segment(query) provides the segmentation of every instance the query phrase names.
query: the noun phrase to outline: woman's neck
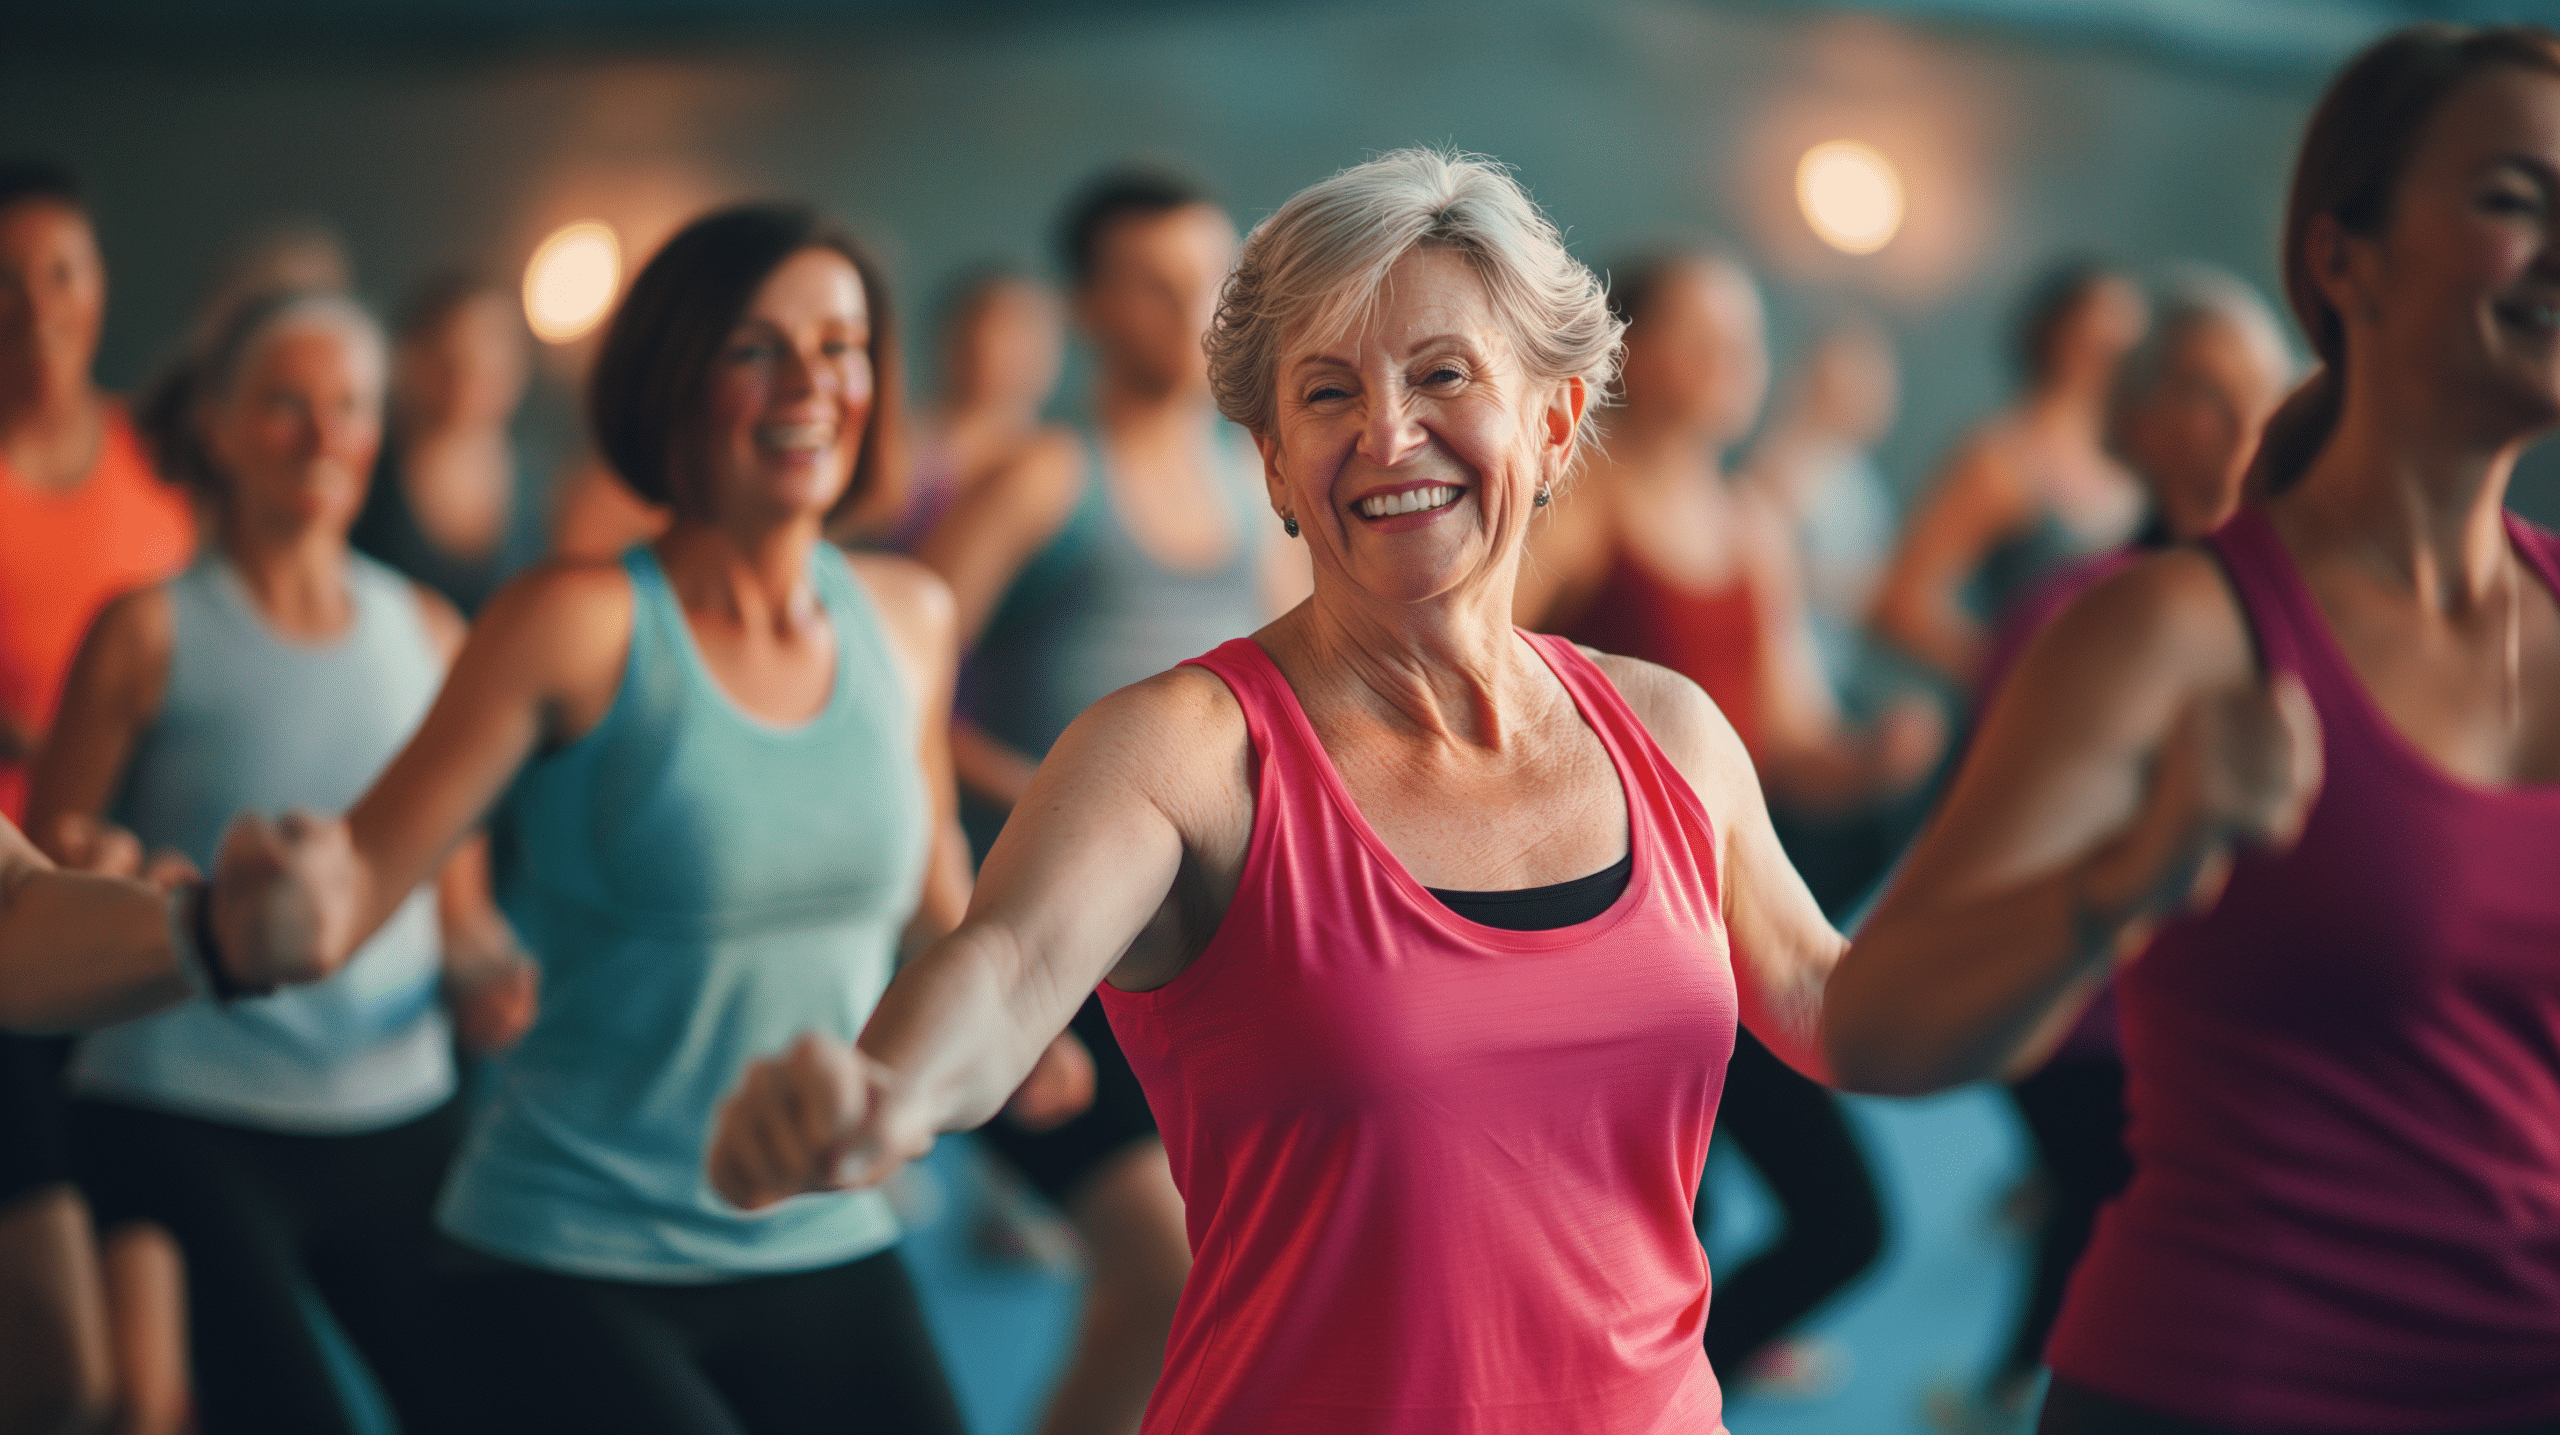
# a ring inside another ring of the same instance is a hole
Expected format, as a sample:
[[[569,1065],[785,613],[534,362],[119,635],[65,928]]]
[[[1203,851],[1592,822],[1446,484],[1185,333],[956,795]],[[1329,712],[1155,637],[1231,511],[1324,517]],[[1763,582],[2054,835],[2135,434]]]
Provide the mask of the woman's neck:
[[[2503,518],[2506,489],[2526,436],[2465,434],[2442,422],[2442,406],[2392,400],[2389,385],[2375,384],[2370,393],[2349,392],[2336,430],[2298,486],[2277,502],[2304,540],[2373,569],[2439,612],[2460,612],[2491,599],[2509,579],[2512,561]]]
[[[1319,580],[1312,600],[1278,621],[1270,629],[1292,674],[1320,679],[1299,689],[1312,714],[1347,710],[1410,737],[1499,751],[1525,709],[1517,695],[1537,678],[1536,661],[1517,640],[1510,622],[1513,583],[1508,576],[1489,575],[1478,583],[1420,603],[1392,603]]]
[[[264,525],[251,518],[225,516],[221,528],[222,550],[258,611],[282,634],[304,640],[328,639],[344,631],[353,618],[352,598],[347,585],[348,549],[343,528],[324,524]]]
[[[81,376],[66,377],[39,372],[32,383],[19,387],[0,407],[0,459],[23,479],[39,487],[62,492],[78,485],[94,468],[102,450],[105,429],[103,401],[96,388]]]
[[[485,558],[500,546],[512,505],[515,467],[511,435],[504,423],[450,420],[432,424],[405,422],[392,435],[399,451],[394,473],[412,517],[429,541],[446,553],[466,559]]]
[[[744,520],[676,521],[654,547],[677,599],[687,611],[748,627],[766,627],[786,637],[823,618],[823,609],[810,576],[809,555],[821,540],[822,518],[817,515],[795,515],[773,523]]]

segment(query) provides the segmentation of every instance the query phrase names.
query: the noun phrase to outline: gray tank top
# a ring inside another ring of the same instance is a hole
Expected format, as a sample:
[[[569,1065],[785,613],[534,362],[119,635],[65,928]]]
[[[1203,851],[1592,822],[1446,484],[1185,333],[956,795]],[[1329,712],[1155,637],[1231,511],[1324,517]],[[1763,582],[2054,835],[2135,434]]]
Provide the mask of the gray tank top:
[[[153,849],[174,848],[211,871],[221,835],[235,813],[293,807],[334,814],[352,805],[413,732],[441,684],[442,666],[409,581],[367,558],[351,553],[347,580],[355,616],[345,634],[316,644],[285,638],[267,625],[227,560],[212,552],[166,585],[174,640],[163,705],[138,745],[111,815]],[[223,1006],[201,999],[84,1037],[70,1073],[75,1089],[88,1094],[264,1129],[325,1134],[379,1129],[416,1116],[444,1101],[455,1086],[446,1023],[438,1003],[440,944],[430,889],[420,888],[334,978]]]
[[[1258,473],[1242,431],[1221,422],[1204,457],[1237,525],[1234,551],[1214,569],[1189,573],[1164,567],[1140,547],[1113,510],[1102,446],[1086,434],[1087,471],[1080,499],[1063,528],[1023,567],[990,621],[963,674],[961,707],[994,738],[1038,758],[1085,708],[1108,694],[1257,629],[1265,620],[1249,487]]]

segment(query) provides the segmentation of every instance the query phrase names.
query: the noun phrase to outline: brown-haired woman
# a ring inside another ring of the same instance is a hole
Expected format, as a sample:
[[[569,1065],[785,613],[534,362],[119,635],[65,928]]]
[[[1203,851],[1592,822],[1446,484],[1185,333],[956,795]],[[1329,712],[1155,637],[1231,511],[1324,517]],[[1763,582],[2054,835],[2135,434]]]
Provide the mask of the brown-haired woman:
[[[845,555],[820,537],[828,518],[881,480],[893,447],[897,362],[883,282],[864,253],[805,209],[748,205],[701,217],[667,243],[636,278],[597,356],[590,413],[600,447],[624,483],[674,516],[665,536],[614,561],[557,564],[528,573],[491,600],[417,736],[343,822],[315,823],[295,852],[339,915],[322,944],[348,946],[384,919],[389,903],[504,795],[523,848],[510,911],[546,970],[543,1012],[504,1063],[439,1208],[440,1224],[479,1259],[455,1293],[485,1404],[471,1428],[683,1432],[837,1430],[852,1410],[897,1431],[958,1431],[958,1417],[895,1247],[897,1223],[877,1193],[831,1196],[751,1218],[720,1202],[700,1173],[716,1102],[750,1062],[812,1027],[849,1039],[872,1010],[908,918],[948,926],[965,898],[946,746],[954,651],[948,595],[927,572],[899,557]]]
[[[2210,913],[2172,918],[2119,979],[2135,1177],[2101,1217],[2050,1344],[2045,1431],[2560,1431],[2560,882],[2560,540],[2503,512],[2506,484],[2523,445],[2560,422],[2560,36],[2523,28],[2405,30],[2372,47],[2337,79],[2312,119],[2296,173],[2283,243],[2288,296],[2324,365],[2270,423],[2255,478],[2264,494],[2205,543],[2152,557],[2079,599],[2035,645],[1995,703],[1949,804],[1830,986],[1829,1049],[1843,1078],[1869,1089],[1917,1092],[2024,1064],[2131,947],[2093,937],[2063,956],[1964,938],[1959,903],[2043,871],[2063,876],[2047,897],[2097,933],[2169,892],[2122,876],[2164,824],[2105,839],[2148,780],[2152,791],[2306,793],[2324,752],[2327,773],[2289,851],[2242,853]],[[2258,758],[2201,781],[2193,762],[2254,730]],[[2241,695],[2274,679],[2281,722]]]

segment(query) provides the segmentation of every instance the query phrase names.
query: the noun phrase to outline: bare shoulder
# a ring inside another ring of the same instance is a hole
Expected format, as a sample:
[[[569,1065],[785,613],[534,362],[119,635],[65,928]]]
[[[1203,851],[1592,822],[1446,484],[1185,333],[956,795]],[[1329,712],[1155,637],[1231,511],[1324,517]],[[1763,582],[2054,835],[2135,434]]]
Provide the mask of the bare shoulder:
[[[421,620],[440,658],[449,665],[461,647],[469,625],[451,602],[431,587],[412,580],[409,585],[418,607]]]
[[[1099,781],[1143,793],[1187,832],[1199,833],[1232,812],[1237,799],[1250,804],[1250,739],[1241,703],[1221,679],[1200,667],[1183,665],[1106,695],[1076,719],[1043,763],[1044,775],[1054,766],[1067,781]]]
[[[632,584],[619,559],[561,557],[535,566],[502,587],[484,607],[465,644],[466,655],[477,652],[502,654],[529,672],[552,674],[577,671],[605,661],[617,676],[629,647],[634,608]]]
[[[2255,665],[2254,642],[2225,572],[2213,557],[2198,547],[2179,547],[2149,556],[2090,588],[2064,609],[2036,646],[2075,659],[2075,666],[2158,668],[2201,684],[2245,679]]]
[[[987,498],[1032,515],[1054,513],[1062,517],[1081,490],[1087,460],[1082,439],[1072,428],[1052,425],[1031,437],[987,477]]]
[[[885,623],[920,649],[954,642],[954,600],[948,584],[934,571],[915,559],[895,554],[872,552],[846,552],[843,559],[879,610]]]
[[[1726,787],[1740,778],[1757,783],[1750,759],[1730,721],[1696,682],[1666,667],[1630,657],[1582,648],[1613,684],[1655,742],[1702,795]]]
[[[174,640],[170,600],[164,584],[153,584],[121,593],[101,607],[85,638],[82,650],[110,663],[118,672],[133,663],[166,665]]]

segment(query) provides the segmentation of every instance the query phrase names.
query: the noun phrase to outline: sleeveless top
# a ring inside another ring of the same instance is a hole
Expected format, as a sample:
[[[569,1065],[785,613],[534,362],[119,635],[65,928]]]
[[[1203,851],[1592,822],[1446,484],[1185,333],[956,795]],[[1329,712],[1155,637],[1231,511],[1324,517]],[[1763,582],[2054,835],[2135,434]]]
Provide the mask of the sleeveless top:
[[[1699,801],[1599,670],[1561,639],[1523,635],[1562,682],[1611,757],[1627,799],[1634,873],[1627,889],[1599,918],[1560,930],[1512,931],[1474,924],[1443,906],[1401,865],[1359,813],[1284,676],[1255,642],[1240,638],[1195,661],[1227,684],[1244,710],[1256,772],[1252,836],[1239,886],[1214,938],[1184,972],[1154,992],[1101,988],[1102,1002],[1162,1128],[1195,1256],[1144,1425],[1145,1435],[1547,1435],[1559,1431],[1719,1433],[1721,1393],[1702,1351],[1710,1275],[1690,1218],[1736,1028],[1736,996],[1719,899],[1715,838]]]
[[[2031,521],[1999,539],[1984,554],[1966,585],[1967,606],[1985,625],[1997,625],[2013,607],[2074,562],[2096,551],[2090,541],[2066,522],[2055,509],[2048,505],[2039,508]]]
[[[2052,1367],[2095,1391],[2217,1427],[2345,1432],[2463,1431],[2560,1418],[2560,866],[2560,784],[2490,789],[2454,779],[2408,743],[2367,694],[2264,511],[2248,506],[2213,539],[2268,669],[2301,677],[2322,721],[2326,780],[2299,844],[2285,856],[2243,855],[2216,910],[2172,924],[2120,978],[2135,1178],[2103,1213],[2052,1338]],[[2508,515],[2509,537],[2548,585],[2560,590],[2560,540]]]
[[[158,582],[184,567],[194,546],[194,522],[185,494],[158,479],[120,403],[105,402],[102,447],[94,469],[69,491],[57,492],[35,486],[0,459],[0,716],[23,731],[40,735],[49,726],[78,646],[100,607],[121,592]],[[24,766],[0,760],[0,814],[23,819],[27,776]]]
[[[1103,446],[1086,434],[1087,467],[1079,500],[1063,527],[1021,570],[988,623],[964,671],[960,706],[994,738],[1035,758],[1042,757],[1070,723],[1095,701],[1217,644],[1253,631],[1266,620],[1246,480],[1259,469],[1246,467],[1240,431],[1220,423],[1205,459],[1234,522],[1234,548],[1222,563],[1202,573],[1168,569],[1140,547],[1113,509]]]
[[[1757,693],[1760,667],[1761,623],[1756,596],[1747,577],[1738,573],[1728,584],[1704,592],[1686,588],[1660,576],[1622,543],[1617,542],[1603,586],[1583,614],[1567,627],[1562,635],[1584,646],[1657,664],[1691,679],[1713,700],[1751,752],[1758,754]]]
[[[507,516],[494,548],[476,557],[457,556],[437,544],[420,525],[401,482],[397,436],[385,434],[363,506],[350,533],[350,542],[362,551],[441,594],[467,617],[473,616],[506,580],[545,558],[550,544],[549,497],[525,478],[530,469],[521,464],[512,478]]]
[[[508,911],[543,970],[540,1015],[496,1069],[489,1106],[467,1139],[438,1213],[442,1226],[466,1244],[517,1262],[575,1275],[659,1283],[699,1282],[838,1264],[889,1246],[899,1229],[879,1192],[812,1194],[755,1215],[733,1209],[710,1188],[703,1163],[716,1112],[752,1060],[774,1055],[805,1030],[852,1040],[886,987],[901,929],[918,902],[930,829],[912,708],[871,602],[839,551],[814,547],[809,574],[837,635],[836,677],[825,707],[805,724],[778,728],[739,709],[712,678],[654,552],[637,546],[622,560],[633,591],[633,633],[622,681],[607,715],[589,734],[528,764],[506,800],[522,844]]]
[[[173,644],[161,710],[139,740],[110,815],[152,849],[174,848],[212,872],[222,833],[236,814],[300,807],[328,814],[352,806],[411,736],[441,685],[444,669],[410,582],[360,555],[350,554],[346,578],[354,616],[346,633],[314,643],[281,636],[268,625],[227,559],[211,552],[166,586]],[[443,1103],[455,1087],[448,1030],[439,1000],[441,943],[431,886],[420,886],[335,977],[224,1005],[203,998],[84,1037],[70,1073],[77,1092],[256,1128],[305,1133],[359,1132],[398,1124]]]

